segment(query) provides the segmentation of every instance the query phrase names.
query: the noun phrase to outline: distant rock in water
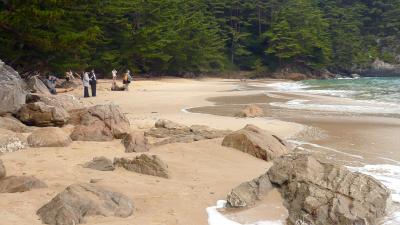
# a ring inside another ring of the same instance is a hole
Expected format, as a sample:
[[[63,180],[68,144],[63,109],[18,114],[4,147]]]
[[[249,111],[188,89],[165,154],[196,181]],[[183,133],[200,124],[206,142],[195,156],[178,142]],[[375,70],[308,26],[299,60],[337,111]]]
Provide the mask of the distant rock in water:
[[[248,125],[242,129],[229,134],[223,139],[222,146],[230,147],[241,151],[249,154],[266,161],[269,161],[279,157],[280,156],[287,153],[288,151],[282,140],[276,136],[265,130],[263,130],[253,125]]]
[[[370,65],[372,66],[368,69],[363,69],[355,71],[355,72],[359,73],[363,76],[374,76],[372,77],[381,76],[400,76],[400,64],[393,64],[387,63],[379,59],[377,59]]]
[[[142,155],[136,157],[132,159],[124,158],[115,158],[114,161],[114,166],[117,167],[122,167],[126,169],[127,170],[132,171],[143,174],[161,177],[168,178],[169,178],[168,169],[168,167],[158,156],[154,155],[149,156],[151,155],[142,154]]]
[[[25,102],[26,98],[27,91],[26,90],[26,86],[25,82],[21,79],[20,75],[13,69],[0,60],[0,115],[8,113],[16,113]]]
[[[345,167],[324,162],[306,154],[289,154],[281,157],[275,160],[273,165],[267,173],[270,180],[279,190],[285,201],[284,205],[289,210],[289,216],[288,220],[289,224],[304,224],[327,225],[337,224],[344,225],[362,225],[377,224],[378,219],[384,216],[387,211],[388,203],[390,200],[390,191],[382,184],[370,176],[350,171]]]
[[[43,223],[53,225],[73,225],[85,223],[85,217],[95,216],[114,217],[120,217],[124,218],[133,215],[134,204],[129,198],[121,194],[104,189],[93,184],[85,184],[77,183],[69,186],[63,191],[53,198],[50,202],[43,206],[37,211],[37,215],[39,216]]]
[[[248,117],[252,118],[256,117],[260,117],[264,116],[264,112],[262,108],[256,105],[252,104],[247,106],[242,110],[235,115],[237,117],[241,117],[243,118]]]

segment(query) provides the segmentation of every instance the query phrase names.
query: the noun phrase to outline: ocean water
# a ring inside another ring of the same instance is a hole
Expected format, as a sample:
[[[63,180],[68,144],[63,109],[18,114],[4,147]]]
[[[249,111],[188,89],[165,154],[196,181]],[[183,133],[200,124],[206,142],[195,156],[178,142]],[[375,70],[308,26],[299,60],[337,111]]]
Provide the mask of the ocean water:
[[[317,103],[302,99],[296,99],[283,103],[270,103],[274,106],[295,109],[303,109],[327,111],[352,112],[357,113],[366,113],[396,115],[400,115],[400,77],[372,77],[368,78],[348,79],[309,80],[296,82],[284,82],[269,84],[268,87],[278,91],[287,92],[296,92],[308,94],[313,94],[346,98],[357,100],[350,104],[347,102],[332,104],[334,103]]]

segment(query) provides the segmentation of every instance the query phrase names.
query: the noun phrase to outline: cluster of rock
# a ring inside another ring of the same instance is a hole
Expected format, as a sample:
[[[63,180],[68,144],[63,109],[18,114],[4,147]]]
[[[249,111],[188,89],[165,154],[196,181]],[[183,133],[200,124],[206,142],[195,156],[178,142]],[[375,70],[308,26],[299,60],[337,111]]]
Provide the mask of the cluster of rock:
[[[219,138],[223,137],[231,131],[221,130],[212,129],[206,126],[197,125],[187,126],[168,120],[160,119],[155,123],[155,127],[144,133],[146,134],[144,135],[156,138],[160,138],[164,139],[154,144],[156,145],[160,145],[172,143],[188,143],[201,140],[208,139],[212,139]]]
[[[141,154],[141,155],[135,157],[131,159],[127,158],[114,158],[114,162],[110,160],[105,157],[96,157],[92,160],[84,164],[83,167],[101,171],[113,171],[115,168],[120,167],[125,169],[129,171],[135,172],[147,175],[156,176],[165,178],[169,178],[168,166],[161,160],[158,156],[154,155]]]
[[[264,115],[264,111],[260,106],[252,104],[253,105],[248,105],[243,109],[239,112],[235,114],[236,117],[240,117],[243,118],[248,117],[252,118],[257,117],[263,117]]]
[[[6,169],[1,159],[0,162],[0,193],[9,193],[24,192],[32,190],[32,189],[45,188],[48,186],[43,182],[33,176],[10,176],[6,177]]]
[[[370,176],[350,171],[345,167],[321,161],[308,154],[303,154],[293,153],[281,157],[274,160],[274,164],[267,172],[267,173],[252,181],[244,183],[233,189],[227,198],[228,202],[231,207],[240,207],[253,206],[257,200],[274,187],[278,188],[284,200],[284,204],[289,213],[288,224],[295,224],[328,225],[334,224],[349,225],[357,224],[361,225],[376,224],[379,218],[383,217],[387,211],[390,198],[390,191],[379,182]]]

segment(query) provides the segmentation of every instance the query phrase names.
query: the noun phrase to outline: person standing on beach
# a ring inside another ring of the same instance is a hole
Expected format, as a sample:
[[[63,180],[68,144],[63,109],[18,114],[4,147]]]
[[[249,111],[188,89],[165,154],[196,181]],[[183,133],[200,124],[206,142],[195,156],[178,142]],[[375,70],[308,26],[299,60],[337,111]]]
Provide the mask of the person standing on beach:
[[[90,80],[88,72],[84,72],[82,80],[83,80],[84,92],[84,96],[85,98],[89,97],[89,82]]]
[[[113,69],[112,72],[112,85],[111,90],[116,90],[117,88],[117,82],[116,84],[117,78],[117,70]]]
[[[124,89],[125,91],[129,91],[129,85],[131,82],[132,78],[130,74],[130,72],[128,69],[123,78]]]
[[[94,72],[94,70],[92,70],[90,74],[89,80],[91,88],[92,97],[96,97],[96,90],[97,78]]]

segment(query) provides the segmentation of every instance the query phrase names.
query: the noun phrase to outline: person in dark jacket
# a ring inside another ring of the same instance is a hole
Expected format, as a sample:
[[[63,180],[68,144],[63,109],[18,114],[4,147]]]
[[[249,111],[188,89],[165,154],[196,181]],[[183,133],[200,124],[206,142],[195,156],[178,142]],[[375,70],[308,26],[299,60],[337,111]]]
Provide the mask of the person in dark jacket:
[[[95,97],[96,95],[96,90],[97,78],[94,72],[94,70],[92,70],[89,77],[89,81],[91,88],[92,97]]]

